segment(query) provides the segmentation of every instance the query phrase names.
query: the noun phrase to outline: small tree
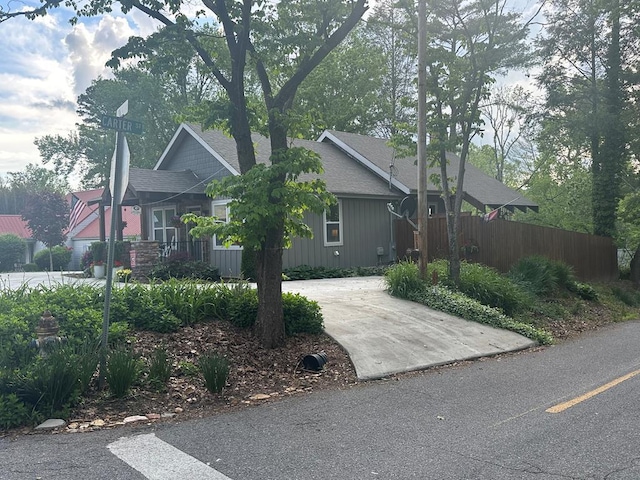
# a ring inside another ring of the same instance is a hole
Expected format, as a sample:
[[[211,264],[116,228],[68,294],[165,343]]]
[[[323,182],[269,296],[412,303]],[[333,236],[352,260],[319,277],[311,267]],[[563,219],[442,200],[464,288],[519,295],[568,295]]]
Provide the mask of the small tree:
[[[11,271],[13,268],[15,263],[24,258],[25,246],[24,240],[13,234],[4,234],[0,236],[0,271]]]
[[[35,239],[45,244],[49,250],[50,262],[50,270],[53,271],[53,259],[51,251],[52,247],[62,244],[66,239],[65,231],[69,224],[69,206],[65,198],[62,194],[53,192],[42,192],[30,195],[22,212],[22,217],[27,223]]]

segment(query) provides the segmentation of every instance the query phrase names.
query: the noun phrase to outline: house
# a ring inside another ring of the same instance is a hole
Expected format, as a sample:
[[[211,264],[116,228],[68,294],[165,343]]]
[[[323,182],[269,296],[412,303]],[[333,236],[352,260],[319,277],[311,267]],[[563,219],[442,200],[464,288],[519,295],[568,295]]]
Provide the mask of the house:
[[[92,242],[99,241],[101,237],[100,229],[103,224],[100,219],[100,201],[104,192],[103,188],[91,190],[74,192],[67,195],[67,199],[71,210],[69,227],[67,231],[66,246],[72,248],[72,257],[69,268],[71,270],[82,270],[82,257],[89,248]],[[139,211],[131,206],[121,208],[122,221],[125,225],[122,232],[127,239],[140,239],[141,227]],[[110,207],[103,207],[105,231],[109,233],[111,221]]]
[[[12,234],[19,237],[25,241],[25,250],[22,263],[33,263],[33,259],[35,254],[40,251],[46,249],[46,246],[41,242],[34,239],[26,221],[22,219],[21,215],[0,215],[0,234]]]
[[[370,266],[394,260],[405,252],[396,252],[394,233],[395,212],[412,202],[417,192],[417,176],[415,158],[395,158],[393,149],[388,146],[386,140],[334,131],[325,131],[318,141],[292,140],[292,145],[307,148],[321,156],[324,169],[323,178],[329,191],[337,197],[338,205],[322,215],[308,215],[307,222],[314,232],[313,239],[294,239],[292,247],[283,253],[283,268],[305,265],[333,267]],[[153,170],[131,168],[123,206],[141,205],[141,238],[160,241],[163,253],[182,250],[218,266],[223,276],[236,276],[240,274],[241,246],[224,247],[219,239],[197,240],[189,238],[186,227],[175,221],[176,217],[187,212],[216,216],[222,222],[229,218],[228,200],[207,198],[204,193],[206,185],[213,180],[240,173],[234,140],[220,131],[211,130],[203,131],[198,125],[183,123],[179,127]],[[465,179],[465,200],[482,211],[508,204],[508,208],[537,209],[537,205],[468,164]],[[255,134],[254,143],[258,162],[268,162],[271,147],[267,138]],[[437,185],[429,184],[428,203],[433,214],[445,212]],[[457,157],[450,157],[452,172],[457,172]],[[109,200],[107,191],[102,203]]]

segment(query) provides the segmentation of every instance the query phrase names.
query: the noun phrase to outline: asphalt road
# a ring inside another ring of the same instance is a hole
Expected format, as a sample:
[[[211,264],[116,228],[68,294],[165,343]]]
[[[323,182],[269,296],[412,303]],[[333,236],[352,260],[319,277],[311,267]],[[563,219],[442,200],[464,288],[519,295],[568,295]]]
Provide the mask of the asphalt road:
[[[640,321],[620,324],[557,346],[471,362],[467,364],[408,375],[398,379],[364,383],[348,390],[320,392],[214,417],[189,422],[71,435],[32,435],[13,440],[0,439],[0,479],[93,479],[200,478],[243,480],[290,479],[560,479],[640,479]],[[145,476],[120,459],[129,454],[130,460]],[[553,414],[546,410],[560,405]],[[173,466],[175,474],[165,473]]]

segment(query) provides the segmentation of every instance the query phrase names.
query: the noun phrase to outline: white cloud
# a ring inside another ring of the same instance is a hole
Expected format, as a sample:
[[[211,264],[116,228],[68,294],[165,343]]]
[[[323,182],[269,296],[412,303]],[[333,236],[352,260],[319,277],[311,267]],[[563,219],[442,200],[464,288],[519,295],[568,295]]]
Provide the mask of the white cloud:
[[[69,60],[73,69],[74,85],[74,92],[78,95],[84,92],[90,85],[92,81],[100,76],[108,78],[112,75],[110,70],[105,65],[114,49],[123,46],[134,32],[124,18],[120,17],[104,16],[94,29],[84,24],[77,24],[64,40],[69,52]]]

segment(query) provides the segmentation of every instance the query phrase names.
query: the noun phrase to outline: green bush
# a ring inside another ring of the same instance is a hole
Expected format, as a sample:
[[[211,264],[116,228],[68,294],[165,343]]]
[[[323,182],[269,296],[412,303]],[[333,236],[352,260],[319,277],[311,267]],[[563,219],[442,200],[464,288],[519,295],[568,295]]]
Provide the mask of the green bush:
[[[26,263],[28,264],[24,264],[22,268],[24,272],[35,272],[39,271],[39,268],[37,264],[33,263]]]
[[[72,251],[64,246],[55,246],[51,248],[51,253],[53,260],[53,271],[60,271],[66,269],[71,259]],[[49,270],[50,264],[49,249],[38,251],[34,256],[34,262],[40,270]]]
[[[21,263],[24,259],[26,242],[15,234],[0,234],[0,272],[13,271],[16,263]]]
[[[241,258],[241,266],[242,278],[247,281],[254,281],[257,277],[257,272],[256,268],[257,262],[257,255],[256,251],[248,247],[244,247]]]
[[[517,321],[505,315],[499,310],[482,304],[459,293],[453,292],[444,287],[434,286],[411,291],[407,298],[435,309],[469,320],[489,325],[494,327],[508,329],[543,344],[551,344],[553,340],[552,334],[522,322]]]
[[[257,290],[253,289],[250,285],[244,282],[239,282],[231,285],[230,289],[231,293],[229,300],[228,312],[231,323],[238,327],[245,328],[253,326],[257,318],[258,306],[258,295]]]
[[[575,283],[575,278],[571,267],[561,262],[552,260],[542,256],[534,255],[522,259],[511,268],[509,272],[509,277],[515,282],[520,284],[536,295],[540,297],[550,296],[556,291],[561,288],[571,289],[571,285]]]
[[[120,288],[114,288],[112,292],[112,299],[110,307],[110,321],[113,322],[117,321],[126,322],[138,329],[158,332],[163,333],[176,332],[183,322],[172,313],[162,303],[158,303],[153,297],[150,289],[143,285],[139,284],[128,284]]]
[[[213,394],[222,392],[227,381],[229,373],[229,363],[227,359],[214,353],[207,353],[200,357],[198,364],[199,368],[204,379],[207,390]]]
[[[107,242],[100,241],[96,241],[91,243],[89,249],[91,253],[91,257],[93,262],[107,262],[107,250],[108,246]]]
[[[112,351],[109,355],[107,365],[106,378],[109,389],[114,396],[118,398],[124,397],[138,378],[140,373],[140,363],[137,357],[129,350],[123,348],[119,348]]]
[[[585,300],[598,301],[598,294],[596,290],[590,285],[585,283],[577,282],[573,282],[567,287],[570,291],[576,294],[581,298]]]
[[[302,265],[289,268],[283,270],[283,280],[306,280],[313,279],[336,278],[361,277],[366,276],[380,276],[384,275],[389,266],[384,265],[365,267],[341,268],[335,268],[319,266],[317,267],[312,267],[308,265]]]
[[[0,429],[8,429],[28,424],[31,418],[29,410],[23,402],[14,394],[0,394]]]
[[[285,327],[285,333],[289,336],[299,333],[321,334],[323,330],[323,319],[320,307],[316,301],[312,301],[298,294],[288,293],[283,293],[283,312]]]
[[[218,269],[205,262],[192,260],[187,252],[179,252],[173,254],[163,261],[153,267],[149,273],[149,277],[156,280],[183,279],[194,279],[210,281],[218,281],[220,277]]]
[[[640,306],[640,293],[633,291],[631,291],[617,287],[612,287],[611,291],[614,296],[628,306],[635,307]]]
[[[53,345],[48,348],[46,357],[38,357],[34,363],[16,373],[14,377],[8,382],[11,393],[15,393],[22,402],[32,406],[37,412],[46,417],[57,415],[64,415],[69,407],[78,401],[79,397],[86,389],[92,376],[96,369],[98,359],[97,350],[88,346],[83,347],[64,345]]]
[[[494,269],[477,263],[462,262],[461,267],[460,281],[458,287],[459,291],[485,305],[501,309],[505,314],[510,316],[516,313],[524,311],[533,305],[534,300],[530,294],[518,284]]]
[[[402,261],[388,268],[385,274],[384,279],[390,294],[401,298],[407,298],[410,293],[416,291],[420,291],[424,287],[424,283],[420,277],[420,273],[417,265],[413,263]]]

